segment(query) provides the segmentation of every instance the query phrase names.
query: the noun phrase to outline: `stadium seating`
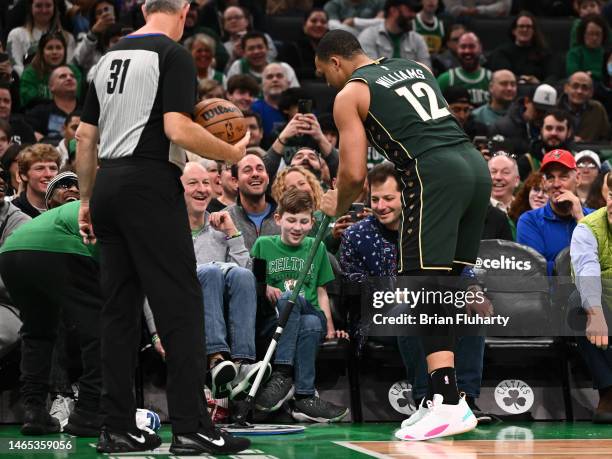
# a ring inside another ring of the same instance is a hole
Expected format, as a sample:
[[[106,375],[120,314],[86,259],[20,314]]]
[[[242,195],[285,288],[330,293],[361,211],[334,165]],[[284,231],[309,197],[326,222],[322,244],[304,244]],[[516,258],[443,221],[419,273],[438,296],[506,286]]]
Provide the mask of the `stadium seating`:
[[[302,35],[302,31],[303,17],[293,16],[266,16],[267,30],[271,37],[275,40],[286,42],[293,42],[298,40]]]

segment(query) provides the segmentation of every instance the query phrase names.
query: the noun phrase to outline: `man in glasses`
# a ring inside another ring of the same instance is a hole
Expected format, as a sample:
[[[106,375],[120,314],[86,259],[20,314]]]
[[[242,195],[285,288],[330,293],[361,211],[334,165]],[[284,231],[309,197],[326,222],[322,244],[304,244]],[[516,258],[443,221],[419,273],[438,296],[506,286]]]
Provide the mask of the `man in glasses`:
[[[72,172],[62,172],[55,177],[49,184],[45,196],[45,202],[48,209],[52,209],[68,202],[76,201],[80,198],[78,183],[78,178],[76,174]]]
[[[517,229],[517,242],[531,247],[541,254],[546,258],[548,275],[552,275],[554,261],[559,252],[570,245],[572,233],[578,222],[585,216],[589,214],[594,210],[582,206],[577,195],[577,173],[576,162],[571,152],[560,149],[556,149],[549,152],[544,156],[540,170],[544,174],[549,200],[544,207],[525,212],[518,220]]]
[[[576,72],[568,78],[568,80],[564,86],[564,94],[561,99],[560,106],[572,114],[574,121],[574,129],[576,141],[593,142],[609,139],[609,120],[605,109],[600,102],[593,100],[593,79],[585,72]]]
[[[578,179],[577,194],[583,204],[586,200],[591,186],[601,169],[601,160],[596,152],[589,150],[583,150],[575,155],[576,165],[577,163]]]

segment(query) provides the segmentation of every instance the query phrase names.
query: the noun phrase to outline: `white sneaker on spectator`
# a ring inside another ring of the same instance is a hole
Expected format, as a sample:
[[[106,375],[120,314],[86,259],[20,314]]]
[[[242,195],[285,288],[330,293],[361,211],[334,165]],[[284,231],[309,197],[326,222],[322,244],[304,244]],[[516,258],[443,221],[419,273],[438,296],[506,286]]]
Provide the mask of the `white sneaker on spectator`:
[[[234,386],[231,392],[230,397],[231,400],[241,400],[245,398],[252,386],[256,378],[258,372],[263,362],[260,361],[252,364],[241,363],[239,367],[237,376],[234,382]],[[268,363],[261,384],[262,386],[270,378],[272,371],[272,366]]]
[[[62,429],[66,426],[71,413],[74,408],[75,402],[73,398],[57,394],[55,398],[52,403],[49,413],[50,415],[58,420]]]
[[[433,402],[429,401],[427,403],[429,409],[419,420],[398,430],[395,434],[397,439],[411,441],[426,440],[446,436],[454,435],[466,432],[474,429],[477,425],[477,421],[473,413],[467,403],[464,396],[460,397],[458,405],[443,404],[443,396],[439,394],[435,394],[433,398]]]

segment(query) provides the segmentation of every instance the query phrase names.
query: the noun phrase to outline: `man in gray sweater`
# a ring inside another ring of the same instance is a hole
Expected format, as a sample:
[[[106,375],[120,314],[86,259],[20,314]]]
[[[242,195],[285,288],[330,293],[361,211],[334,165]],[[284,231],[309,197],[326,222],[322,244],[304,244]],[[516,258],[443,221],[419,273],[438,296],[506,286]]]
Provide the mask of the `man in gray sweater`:
[[[246,248],[250,250],[259,235],[280,235],[280,228],[275,222],[273,217],[276,207],[276,203],[266,195],[270,180],[263,159],[255,153],[247,153],[241,160],[232,167],[232,175],[237,179],[238,187],[238,200],[236,204],[228,207],[227,210],[236,226],[243,236]]]
[[[261,363],[255,363],[255,322],[257,306],[255,277],[250,269],[250,258],[242,233],[238,231],[228,211],[209,213],[205,210],[213,196],[208,172],[199,162],[188,162],[181,177],[192,235],[197,263],[197,273],[202,289],[204,300],[206,342],[210,380],[208,384],[214,398],[224,398],[239,399],[249,391]],[[157,350],[163,355],[163,348],[155,334],[153,340]],[[146,311],[148,324],[151,330],[150,312]],[[227,314],[224,305],[224,298],[228,299]]]

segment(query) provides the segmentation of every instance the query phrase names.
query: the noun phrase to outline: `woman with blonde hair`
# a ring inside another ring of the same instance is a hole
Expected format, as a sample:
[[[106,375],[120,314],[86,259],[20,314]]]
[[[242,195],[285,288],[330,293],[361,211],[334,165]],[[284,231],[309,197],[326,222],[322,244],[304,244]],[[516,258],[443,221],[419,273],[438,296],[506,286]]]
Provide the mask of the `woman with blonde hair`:
[[[278,174],[272,186],[272,197],[277,203],[289,188],[294,187],[309,193],[313,199],[315,207],[315,211],[319,209],[323,193],[321,186],[315,175],[302,166],[290,166],[281,170]]]
[[[309,236],[315,237],[324,216],[322,212],[319,210],[323,194],[323,190],[315,175],[305,168],[301,166],[289,166],[279,171],[272,185],[272,197],[278,203],[282,197],[289,189],[294,188],[308,192],[311,196],[313,200],[315,210],[313,214],[315,222]],[[327,246],[327,237],[325,241]]]

